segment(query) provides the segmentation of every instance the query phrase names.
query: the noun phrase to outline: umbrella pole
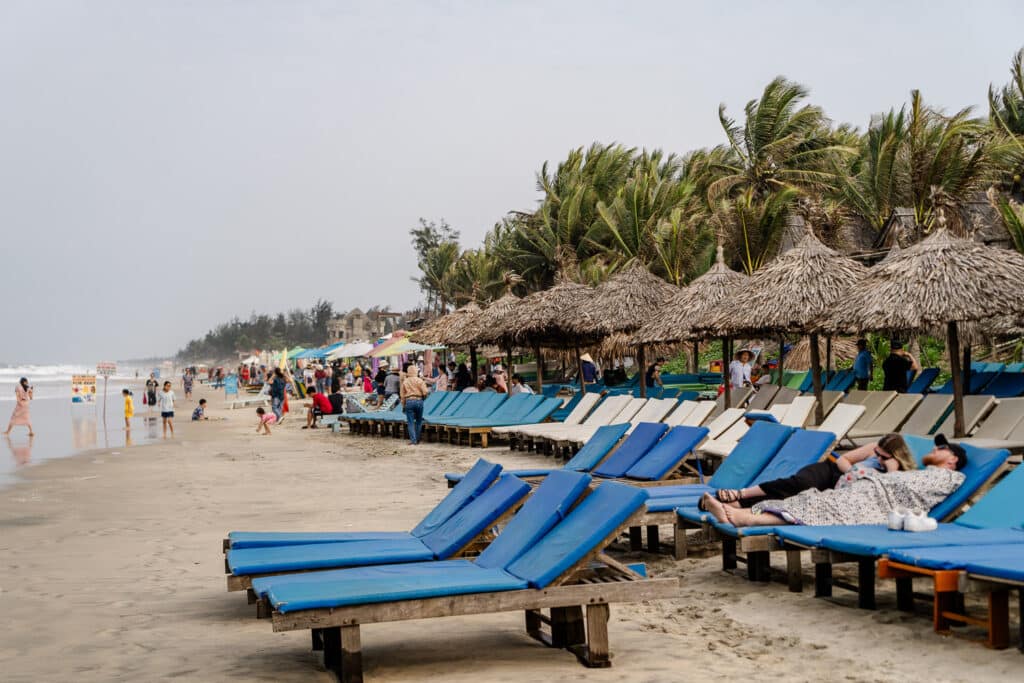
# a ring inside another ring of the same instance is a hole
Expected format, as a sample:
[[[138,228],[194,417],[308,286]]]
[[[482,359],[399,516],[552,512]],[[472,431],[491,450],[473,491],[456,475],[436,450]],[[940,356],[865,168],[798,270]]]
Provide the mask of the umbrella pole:
[[[960,353],[957,322],[953,321],[947,324],[947,351],[949,355],[953,386],[954,400],[954,438],[964,437],[963,378],[960,366]]]
[[[809,335],[810,349],[810,354],[813,388],[816,399],[815,410],[815,424],[820,425],[823,421],[824,417],[823,412],[821,367],[820,350],[818,344],[818,336],[815,332]]]
[[[780,388],[784,386],[784,363],[783,359],[784,345],[784,336],[780,335],[779,340],[779,351],[778,374],[777,383]]]
[[[826,340],[826,364],[825,368],[826,372],[826,380],[828,379],[832,371],[832,337],[827,335]]]
[[[971,346],[969,343],[964,345],[963,350],[963,355],[962,370],[964,394],[967,395],[971,394],[971,372],[972,360],[971,362],[972,352]]]
[[[537,371],[537,394],[539,395],[543,393],[543,360],[541,356],[541,349],[539,345],[534,347]]]
[[[469,349],[470,351],[471,369],[473,377],[474,386],[476,386],[478,375],[478,365],[477,354],[475,345],[470,345]]]
[[[728,336],[722,338],[722,373],[724,390],[723,394],[724,398],[724,403],[726,410],[731,406],[731,389],[730,387],[728,365],[730,356],[729,350],[730,340]]]
[[[639,345],[637,352],[637,361],[639,368],[638,372],[640,373],[640,398],[647,398],[646,375],[646,366],[645,349],[644,345]]]
[[[577,359],[578,375],[580,384],[581,394],[586,394],[586,384],[583,372],[583,362],[580,356],[580,350],[577,343],[574,347]]]
[[[507,368],[506,373],[507,381],[510,383],[513,372],[513,355],[512,348],[510,345],[507,350]]]
[[[693,345],[692,355],[693,369],[693,373],[699,375],[700,372],[699,367],[699,342],[694,340]]]

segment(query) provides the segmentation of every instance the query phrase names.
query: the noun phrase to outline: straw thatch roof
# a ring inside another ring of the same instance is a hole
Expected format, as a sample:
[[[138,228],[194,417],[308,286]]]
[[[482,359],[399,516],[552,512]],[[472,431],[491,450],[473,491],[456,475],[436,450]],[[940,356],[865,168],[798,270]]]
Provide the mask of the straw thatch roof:
[[[1000,316],[1020,316],[1024,311],[1024,256],[1012,251],[982,245],[976,242],[955,237],[941,227],[928,238],[875,266],[856,286],[849,289],[820,320],[819,329],[854,332],[863,330],[906,331],[936,331],[949,322],[985,321]]]
[[[647,322],[665,306],[681,290],[651,273],[643,263],[634,259],[629,265],[596,288],[589,311],[606,333],[635,331]]]
[[[863,265],[842,256],[819,241],[808,224],[798,244],[754,273],[744,291],[727,298],[722,302],[721,311],[705,326],[707,330],[716,334],[735,336],[740,334],[765,331],[804,331],[808,326],[831,310],[868,271]]]
[[[413,332],[410,336],[414,342],[433,344],[456,345],[455,339],[466,329],[471,326],[482,310],[475,302],[471,302]]]
[[[592,348],[592,352],[596,358],[604,360],[613,360],[635,355],[638,344],[630,334],[623,332],[616,332],[607,336],[597,345]],[[675,356],[683,350],[683,343],[664,343],[656,342],[645,345],[647,356],[649,358],[660,356]]]
[[[715,262],[707,272],[692,281],[690,285],[678,291],[659,313],[651,319],[632,336],[634,343],[650,344],[659,343],[672,343],[694,337],[693,329],[696,323],[702,323],[717,315],[720,302],[727,297],[740,291],[745,291],[749,280],[747,275],[732,270],[725,264],[723,248],[719,245]]]
[[[489,305],[475,317],[471,324],[464,325],[453,341],[459,344],[481,344],[486,343],[507,346],[512,337],[509,321],[514,310],[523,299],[509,292]]]
[[[811,369],[810,354],[810,342],[808,336],[803,336],[791,349],[784,359],[784,368],[795,370],[807,370]],[[854,359],[858,352],[854,341],[849,339],[837,338],[832,340],[832,353],[833,363],[840,361],[850,361]],[[825,338],[819,338],[819,351],[821,359],[826,359],[827,342]]]
[[[528,295],[507,316],[507,325],[515,340],[526,345],[540,344],[544,346],[565,347],[590,344],[602,337],[601,327],[587,310],[594,297],[594,289],[560,276],[559,281],[551,288]]]

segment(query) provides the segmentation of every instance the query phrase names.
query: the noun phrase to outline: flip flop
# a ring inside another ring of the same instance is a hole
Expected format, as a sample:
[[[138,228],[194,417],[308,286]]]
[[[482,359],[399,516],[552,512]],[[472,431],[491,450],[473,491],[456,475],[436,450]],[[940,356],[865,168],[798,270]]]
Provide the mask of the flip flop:
[[[720,502],[725,503],[737,502],[741,499],[740,490],[730,489],[720,489],[716,491],[716,497]]]

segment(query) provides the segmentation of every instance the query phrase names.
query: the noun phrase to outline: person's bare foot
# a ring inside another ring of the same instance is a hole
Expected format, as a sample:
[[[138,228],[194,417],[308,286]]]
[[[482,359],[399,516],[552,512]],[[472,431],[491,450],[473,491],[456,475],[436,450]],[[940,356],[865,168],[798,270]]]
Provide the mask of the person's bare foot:
[[[729,522],[725,506],[713,495],[705,493],[703,499],[704,508],[716,518],[720,522],[727,523]]]

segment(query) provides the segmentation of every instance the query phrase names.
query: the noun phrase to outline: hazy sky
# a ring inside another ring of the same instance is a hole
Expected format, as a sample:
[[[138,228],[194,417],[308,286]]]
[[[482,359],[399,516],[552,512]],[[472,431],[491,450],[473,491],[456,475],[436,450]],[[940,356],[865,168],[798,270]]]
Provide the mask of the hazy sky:
[[[1024,43],[1024,2],[484,2],[317,2],[297,0],[123,0],[0,1],[0,215],[4,330],[0,338],[0,362],[80,362],[173,353],[185,342],[231,316],[309,306],[319,296],[344,309],[382,304],[404,309],[416,304],[415,259],[406,234],[420,216],[447,219],[471,246],[509,209],[530,209],[537,200],[534,175],[544,160],[559,161],[569,149],[598,140],[679,152],[724,141],[715,114],[721,101],[736,113],[773,77],[781,73],[808,86],[831,118],[865,126],[871,114],[902,103],[916,86],[930,102],[950,109],[984,104],[987,85],[1007,81],[1011,57]]]

